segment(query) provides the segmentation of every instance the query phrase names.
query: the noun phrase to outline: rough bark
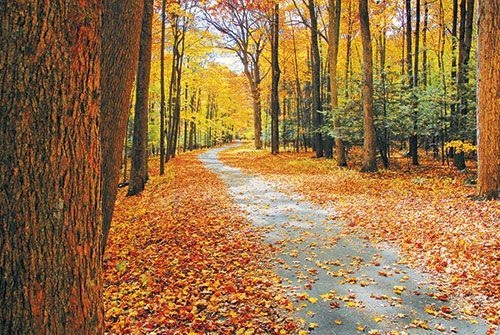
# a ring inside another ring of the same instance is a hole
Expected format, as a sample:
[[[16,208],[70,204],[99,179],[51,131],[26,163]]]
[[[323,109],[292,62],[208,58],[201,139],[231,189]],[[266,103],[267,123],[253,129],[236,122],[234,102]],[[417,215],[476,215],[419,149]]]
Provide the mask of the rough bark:
[[[160,131],[160,169],[159,174],[162,175],[164,174],[165,166],[165,106],[165,46],[166,24],[166,0],[162,0],[161,19],[162,20],[161,27],[161,36],[160,67]]]
[[[272,65],[272,86],[271,109],[271,148],[272,154],[279,154],[279,115],[280,111],[279,96],[279,82],[280,78],[279,55],[279,4],[275,4],[273,11],[271,27],[272,27],[272,39],[271,43]]]
[[[105,0],[104,4],[101,65],[101,111],[102,119],[100,136],[102,145],[102,158],[101,165],[102,175],[103,249],[107,240],[117,194],[117,187],[119,180],[120,157],[122,152],[129,108],[130,99],[134,77],[137,68],[139,44],[143,7],[143,0]]]
[[[130,184],[127,196],[133,196],[143,191],[148,177],[148,167],[147,146],[148,124],[149,88],[151,63],[152,41],[152,26],[153,10],[154,0],[144,0],[144,7],[141,32],[140,41],[139,58],[136,85],[136,96],[132,153],[130,177]]]
[[[330,80],[330,85],[331,105],[334,115],[334,128],[336,132],[335,140],[336,156],[337,166],[347,166],[345,149],[340,130],[340,116],[337,110],[338,108],[338,86],[337,69],[339,45],[341,8],[341,0],[329,0],[329,7],[328,11],[329,23],[329,46],[328,50],[329,58]]]
[[[321,77],[320,68],[321,62],[320,57],[318,35],[318,27],[317,18],[314,0],[308,0],[308,7],[311,23],[311,41],[312,63],[312,111],[314,134],[314,142],[316,155],[317,159],[324,156],[323,147],[323,137],[321,133],[322,119],[322,115],[320,112],[322,108],[320,92],[320,75]]]
[[[427,32],[429,28],[429,5],[428,0],[424,0],[424,23],[422,31],[423,36],[422,37],[423,48],[422,67],[422,83],[424,88],[427,88],[429,73],[429,66],[427,53],[428,49],[427,42]]]
[[[376,158],[376,138],[374,120],[374,109],[373,94],[374,90],[373,85],[373,58],[371,38],[367,0],[359,0],[359,13],[361,30],[363,53],[363,100],[364,122],[364,147],[362,172],[373,172],[377,171]]]
[[[258,64],[256,64],[254,72],[255,75],[251,78],[247,76],[249,83],[251,87],[252,99],[252,103],[254,115],[254,144],[255,148],[259,150],[262,149],[262,119],[261,110],[260,87],[260,69]]]
[[[0,1],[0,140],[2,151],[0,158],[0,312],[0,335],[32,334],[103,334],[102,278],[102,228],[100,176],[101,151],[99,137],[100,113],[100,68],[102,1],[94,0],[71,1],[52,0]]]
[[[414,93],[412,96],[413,104],[413,126],[412,133],[409,138],[410,150],[410,155],[412,158],[412,164],[415,166],[419,165],[418,148],[418,120],[418,106],[419,102],[417,97]],[[417,0],[415,7],[416,16],[415,21],[415,39],[414,54],[413,87],[418,89],[419,85],[419,57],[420,35],[420,11],[421,7],[420,0]],[[408,9],[411,11],[411,8]],[[411,31],[410,34],[411,37]]]
[[[406,20],[406,54],[407,78],[408,86],[411,87],[413,86],[413,81],[412,58],[412,19],[411,0],[405,0]]]
[[[460,25],[458,45],[459,52],[458,63],[458,71],[456,80],[457,84],[457,90],[458,108],[455,107],[454,111],[455,115],[454,117],[456,124],[455,134],[455,139],[462,140],[466,139],[467,126],[465,121],[469,112],[468,103],[468,94],[467,90],[470,54],[472,42],[474,7],[474,0],[462,0],[460,4]],[[465,160],[465,156],[463,152],[454,152],[454,164],[458,170],[466,170]]]
[[[498,90],[500,82],[500,57],[498,52],[500,45],[500,38],[497,30],[500,25],[500,0],[479,0],[478,5],[479,22],[478,37],[478,152],[478,196],[489,198],[498,198],[500,183],[500,113],[499,109],[500,101]]]

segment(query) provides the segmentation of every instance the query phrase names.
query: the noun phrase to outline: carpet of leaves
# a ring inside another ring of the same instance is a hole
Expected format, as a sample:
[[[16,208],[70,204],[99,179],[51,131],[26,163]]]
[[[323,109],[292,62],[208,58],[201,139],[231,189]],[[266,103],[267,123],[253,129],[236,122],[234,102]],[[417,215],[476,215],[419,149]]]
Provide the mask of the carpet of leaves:
[[[459,308],[470,316],[481,315],[492,324],[499,325],[500,295],[499,261],[500,257],[500,201],[475,201],[470,197],[475,191],[474,187],[468,184],[472,176],[456,172],[450,167],[430,160],[424,161],[420,167],[410,168],[405,158],[395,159],[395,167],[372,174],[359,173],[359,161],[354,160],[350,169],[339,169],[333,160],[313,159],[313,153],[286,153],[274,156],[265,151],[256,151],[244,146],[223,152],[220,156],[227,164],[241,168],[249,172],[261,174],[280,185],[283,191],[290,190],[302,194],[315,203],[334,208],[336,214],[345,224],[344,234],[357,234],[377,244],[388,243],[400,249],[404,261],[434,275],[441,290],[462,297]]]
[[[240,217],[231,202],[225,186],[217,177],[205,169],[193,153],[179,156],[167,165],[167,174],[158,177],[158,170],[152,169],[146,191],[135,197],[125,197],[125,190],[120,191],[105,259],[105,298],[106,334],[289,334],[296,328],[292,320],[286,317],[293,306],[278,285],[279,280],[271,270],[269,255],[273,254],[273,247],[264,243],[259,232]],[[159,163],[155,160],[151,165],[156,167]]]

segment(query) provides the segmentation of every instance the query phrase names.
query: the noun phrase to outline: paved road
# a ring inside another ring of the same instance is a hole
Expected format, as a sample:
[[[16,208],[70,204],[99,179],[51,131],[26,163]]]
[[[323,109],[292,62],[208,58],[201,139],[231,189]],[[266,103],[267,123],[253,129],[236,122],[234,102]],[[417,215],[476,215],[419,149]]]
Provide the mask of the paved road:
[[[218,153],[229,148],[225,147],[211,150],[201,154],[200,158],[208,168],[226,182],[234,199],[248,220],[256,226],[268,227],[267,241],[283,246],[283,250],[278,256],[276,271],[294,299],[297,309],[296,316],[305,320],[305,330],[311,330],[311,334],[335,334],[339,335],[362,334],[485,334],[488,328],[482,320],[459,315],[448,309],[450,302],[436,290],[425,276],[399,263],[397,252],[391,249],[382,250],[361,239],[351,236],[338,236],[343,224],[331,218],[333,213],[305,200],[301,196],[281,193],[276,186],[260,177],[243,172],[239,169],[227,166],[218,159]]]

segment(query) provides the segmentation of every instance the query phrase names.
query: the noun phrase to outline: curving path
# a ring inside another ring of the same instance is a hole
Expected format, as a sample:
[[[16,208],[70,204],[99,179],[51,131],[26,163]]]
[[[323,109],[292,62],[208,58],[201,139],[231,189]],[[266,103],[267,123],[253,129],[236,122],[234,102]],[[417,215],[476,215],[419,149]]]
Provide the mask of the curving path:
[[[293,297],[298,310],[296,316],[305,320],[307,329],[311,330],[311,334],[335,334],[339,335],[362,334],[485,334],[488,328],[483,320],[458,315],[447,308],[451,303],[434,289],[428,278],[400,263],[397,252],[391,249],[378,249],[366,241],[352,236],[338,235],[343,223],[331,218],[333,213],[308,202],[298,195],[279,192],[276,186],[260,177],[223,164],[216,155],[220,152],[236,145],[227,147],[210,150],[199,156],[205,166],[226,182],[235,202],[250,222],[257,226],[268,227],[267,241],[281,245],[283,249],[277,259],[277,271]]]

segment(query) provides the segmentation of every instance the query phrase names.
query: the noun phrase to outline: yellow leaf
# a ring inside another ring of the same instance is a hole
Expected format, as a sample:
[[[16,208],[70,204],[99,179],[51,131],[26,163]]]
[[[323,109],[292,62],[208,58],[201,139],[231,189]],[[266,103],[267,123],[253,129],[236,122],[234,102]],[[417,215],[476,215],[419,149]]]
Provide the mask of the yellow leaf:
[[[318,299],[313,297],[309,297],[308,300],[309,302],[314,304],[317,303]]]

